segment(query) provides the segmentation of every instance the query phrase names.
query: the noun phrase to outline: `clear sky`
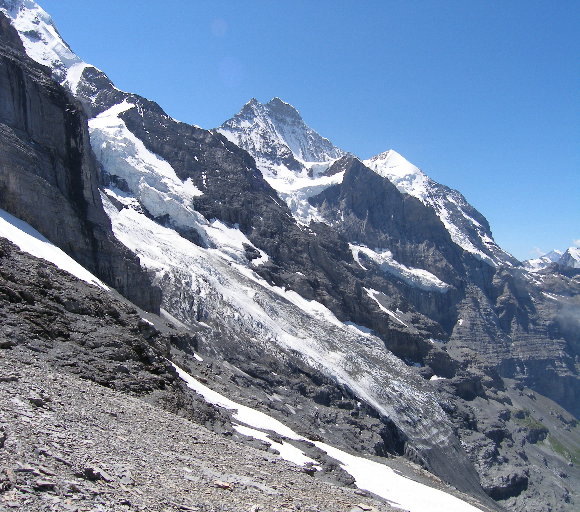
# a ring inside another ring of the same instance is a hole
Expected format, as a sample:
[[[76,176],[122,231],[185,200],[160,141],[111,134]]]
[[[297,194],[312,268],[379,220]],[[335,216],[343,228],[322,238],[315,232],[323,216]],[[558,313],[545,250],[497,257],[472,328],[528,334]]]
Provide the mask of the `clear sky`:
[[[158,102],[172,117],[208,128],[216,127],[237,112],[252,96],[263,102],[277,95],[299,109],[308,125],[343,148],[365,159],[392,147],[434,179],[461,191],[488,219],[497,242],[520,259],[532,258],[538,250],[562,249],[580,242],[580,1],[576,0],[244,0],[39,0],[54,19],[62,35],[80,57],[105,71],[120,89],[141,94]]]

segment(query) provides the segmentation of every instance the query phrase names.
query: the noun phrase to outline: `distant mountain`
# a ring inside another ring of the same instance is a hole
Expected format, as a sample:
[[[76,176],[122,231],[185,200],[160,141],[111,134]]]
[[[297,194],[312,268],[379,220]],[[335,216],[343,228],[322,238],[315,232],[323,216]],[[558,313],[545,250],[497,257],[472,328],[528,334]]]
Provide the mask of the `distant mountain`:
[[[305,124],[298,111],[291,105],[277,97],[262,105],[253,97],[237,115],[224,123],[219,129],[227,138],[253,155],[261,169],[274,177],[278,177],[280,171],[291,170],[298,174],[310,171],[313,163],[325,162],[338,159],[347,153],[332,144],[329,140],[321,136]]]
[[[565,267],[576,269],[580,269],[580,248],[576,247],[571,247],[566,250],[562,256],[558,261],[558,264]]]
[[[268,182],[279,192],[300,222],[307,224],[312,220],[321,220],[316,210],[309,204],[309,199],[329,186],[339,183],[343,176],[327,172],[334,161],[348,154],[310,128],[303,120],[296,109],[278,98],[261,105],[256,99],[250,100],[239,113],[222,124],[218,131],[254,156],[258,167]],[[504,251],[494,242],[488,222],[479,212],[472,207],[460,193],[434,181],[394,151],[390,150],[362,162],[368,167],[397,186],[400,191],[415,197],[435,211],[447,229],[453,241],[463,249],[495,265],[518,263],[513,257]]]
[[[366,165],[382,176],[394,183],[400,190],[417,198],[435,210],[450,234],[453,241],[465,250],[495,265],[510,264],[517,264],[516,259],[500,248],[493,239],[489,224],[483,215],[470,205],[462,194],[444,185],[437,183],[395,151],[390,150],[364,161]]]
[[[531,272],[538,272],[556,264],[561,267],[575,269],[580,268],[580,248],[575,247],[571,247],[563,252],[555,249],[538,258],[527,260],[524,263],[524,267]]]
[[[554,263],[558,262],[562,258],[563,252],[555,249],[537,258],[527,260],[523,262],[525,268],[531,272],[535,272],[543,269]]]

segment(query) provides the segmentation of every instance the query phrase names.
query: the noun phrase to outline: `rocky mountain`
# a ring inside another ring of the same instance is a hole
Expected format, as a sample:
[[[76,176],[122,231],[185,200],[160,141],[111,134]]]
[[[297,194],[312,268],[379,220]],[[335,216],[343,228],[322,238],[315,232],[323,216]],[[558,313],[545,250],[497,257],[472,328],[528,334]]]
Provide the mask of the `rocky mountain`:
[[[468,252],[493,265],[508,265],[517,263],[515,259],[499,247],[493,239],[490,227],[484,216],[468,203],[461,193],[436,182],[393,150],[389,150],[365,161],[366,165],[382,176],[387,178],[398,187],[401,191],[416,197],[435,211],[449,232],[453,242]]]
[[[82,291],[54,270],[39,275],[39,263],[4,243],[0,313],[8,320],[0,342],[14,359],[47,365],[60,375],[76,374],[206,425],[219,434],[276,452],[304,467],[309,475],[363,488],[412,510],[486,510],[573,510],[578,502],[578,395],[580,282],[577,275],[554,270],[531,274],[493,242],[487,221],[458,193],[434,182],[393,151],[365,162],[342,151],[307,127],[293,107],[276,98],[264,106],[253,100],[218,130],[209,131],[171,119],[155,102],[117,89],[103,72],[83,62],[60,37],[50,17],[33,0],[0,0],[2,45],[0,133],[6,133],[0,152],[0,207],[7,211],[0,235],[22,245],[23,231],[46,239],[39,255],[48,259],[47,244],[52,243],[126,298],[109,307],[113,290]],[[394,485],[388,465],[417,480],[463,496],[460,504],[437,493],[438,509],[430,491],[413,487],[402,496],[393,493],[409,484],[408,478]],[[6,479],[5,491],[20,496],[31,482]],[[139,313],[126,299],[156,314]],[[239,473],[236,485],[252,487]],[[56,483],[48,492],[60,496]],[[438,485],[424,470],[441,479]],[[405,501],[409,495],[425,501]]]
[[[0,207],[31,224],[84,266],[139,305],[151,311],[159,311],[160,291],[152,288],[139,264],[138,259],[115,239],[100,200],[97,178],[97,164],[91,151],[86,116],[73,98],[52,80],[50,70],[25,57],[22,44],[12,31],[7,19],[3,17],[0,29],[7,42],[0,54],[2,60],[0,80],[4,90],[0,103]]]
[[[296,109],[278,98],[274,98],[269,103],[261,104],[255,99],[250,100],[239,113],[222,124],[218,130],[230,140],[246,150],[256,159],[256,163],[264,176],[286,201],[298,220],[307,223],[312,219],[318,220],[315,213],[307,209],[306,200],[327,187],[338,182],[343,176],[333,176],[327,170],[333,162],[347,154],[307,126]],[[516,260],[504,251],[494,242],[488,222],[459,192],[437,183],[395,151],[390,150],[363,161],[366,166],[391,182],[402,192],[415,197],[435,211],[447,229],[454,243],[492,265],[517,264]]]
[[[533,272],[544,269],[553,264],[558,262],[562,258],[563,252],[555,249],[538,258],[530,259],[523,262],[525,267],[528,271]]]
[[[576,247],[571,247],[566,250],[562,256],[557,262],[561,267],[576,269],[580,269],[580,248]]]
[[[291,105],[278,98],[274,98],[266,104],[261,104],[253,97],[235,117],[227,121],[218,130],[231,141],[254,156],[260,169],[274,178],[289,171],[300,174],[314,175],[313,164],[337,159],[347,154],[332,144],[329,140],[321,136],[305,124],[298,111]]]
[[[325,170],[322,176],[300,176],[288,182],[271,177],[263,155],[256,160],[269,182],[287,202],[298,222],[319,221],[331,226],[347,240],[357,262],[366,271],[368,266],[359,258],[370,259],[382,272],[406,283],[411,289],[399,289],[406,302],[436,322],[446,334],[441,334],[447,353],[460,360],[483,356],[506,377],[521,376],[528,383],[532,382],[524,368],[527,364],[529,348],[521,350],[522,344],[529,346],[529,334],[541,343],[545,350],[555,349],[542,316],[562,318],[557,312],[571,307],[567,297],[560,297],[561,303],[552,304],[542,290],[545,283],[521,270],[521,264],[495,244],[486,219],[470,205],[461,194],[435,182],[393,150],[362,162],[351,156],[317,163]],[[576,398],[564,398],[565,392],[557,398],[552,387],[541,390],[552,397],[565,402],[577,415]],[[422,360],[406,340],[401,353],[392,345],[388,345],[396,354]],[[574,374],[576,352],[572,350],[561,364]],[[234,139],[249,150],[252,146],[243,140],[252,130],[247,125]],[[546,366],[534,380],[536,386],[540,380],[547,382],[553,372]],[[230,130],[241,121],[239,113],[218,130]],[[254,122],[265,125],[262,113]],[[423,210],[410,198],[417,198],[424,206]],[[572,347],[575,343],[567,339],[563,346]],[[475,338],[479,340],[476,351],[471,344]],[[247,109],[244,113],[246,126],[249,121]],[[431,331],[432,339],[440,336]],[[505,285],[511,290],[505,295]],[[575,289],[573,281],[568,284]],[[392,303],[393,292],[389,290]]]
[[[580,268],[580,249],[576,247],[570,247],[565,251],[553,250],[546,254],[537,258],[524,261],[524,267],[531,272],[536,272],[544,270],[550,267],[554,268],[554,266],[558,267],[563,270],[568,269],[576,269]]]

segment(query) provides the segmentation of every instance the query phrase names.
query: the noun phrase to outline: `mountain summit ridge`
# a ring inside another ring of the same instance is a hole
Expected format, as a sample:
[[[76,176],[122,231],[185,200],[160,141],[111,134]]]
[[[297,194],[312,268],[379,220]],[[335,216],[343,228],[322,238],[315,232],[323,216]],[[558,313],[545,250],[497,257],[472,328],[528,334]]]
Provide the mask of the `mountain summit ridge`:
[[[274,97],[266,103],[261,103],[253,98],[243,106],[239,113],[222,124],[217,130],[230,140],[248,151],[263,165],[270,165],[270,170],[275,171],[275,165],[287,165],[291,170],[298,171],[304,170],[309,162],[324,162],[337,159],[347,153],[336,147],[327,139],[321,136],[307,125],[296,108],[278,97]]]
[[[71,165],[72,180],[92,179],[91,195],[105,210],[95,221],[107,226],[160,290],[160,316],[134,314],[138,326],[125,326],[129,344],[137,331],[155,347],[155,328],[170,330],[162,353],[205,382],[208,393],[217,392],[257,411],[265,411],[305,438],[338,446],[386,465],[403,456],[471,495],[490,510],[571,510],[577,503],[579,467],[571,459],[580,431],[572,417],[554,401],[578,416],[580,339],[577,318],[580,283],[574,274],[552,269],[536,277],[517,265],[495,264],[455,243],[436,206],[408,193],[352,155],[320,152],[321,162],[304,161],[293,153],[314,156],[315,137],[308,138],[297,109],[277,98],[263,105],[254,99],[247,103],[244,135],[264,152],[261,162],[220,133],[175,121],[152,101],[117,89],[97,68],[85,67],[73,88],[63,60],[54,61],[50,70],[35,64],[13,44],[0,47],[0,91],[10,100],[0,102],[0,152],[35,154],[34,140],[14,143],[11,109],[20,109],[33,125],[43,125],[42,136],[67,127],[73,109],[88,143],[58,145],[73,164],[82,156],[95,162],[85,171]],[[30,316],[30,295],[9,280],[20,259],[1,252],[0,309],[9,311],[15,325],[1,324],[0,348],[13,344],[14,326],[26,357],[41,357],[32,349],[66,346],[67,333],[83,341],[90,333],[65,329],[51,314],[54,295],[44,272],[36,279],[44,307],[31,317],[31,335],[20,330],[19,318]],[[80,216],[73,208],[61,224],[48,203],[29,186],[20,186],[17,195],[0,189],[0,206],[24,216],[33,212],[58,229]],[[54,116],[44,116],[29,86],[35,70],[63,99]],[[423,173],[392,150],[381,155],[382,173],[409,176],[431,186]],[[482,243],[488,224],[460,204],[451,219],[458,228],[480,225],[471,243]],[[87,343],[83,350],[96,348],[90,369],[97,379],[101,366],[122,380],[131,367],[102,360],[99,344]],[[231,422],[216,430],[241,441],[253,425],[235,413]],[[72,318],[83,317],[83,303],[61,299],[55,310],[67,310]],[[0,165],[0,178],[9,184],[18,181],[19,166]],[[119,318],[113,310],[97,310],[104,325]],[[314,455],[312,443],[301,440],[294,448]],[[27,169],[46,176],[49,167],[42,162]],[[271,439],[261,425],[249,436]],[[122,349],[114,338],[105,337],[98,342]],[[50,72],[75,95],[75,99],[50,78]],[[441,185],[442,198],[460,201]],[[274,444],[283,447],[298,439],[290,437]],[[249,121],[262,114],[255,133]]]
[[[319,179],[336,160],[349,154],[334,145],[306,124],[295,107],[276,97],[264,104],[253,98],[243,106],[239,113],[222,124],[217,130],[253,156],[268,182],[282,195],[300,222],[307,224],[312,220],[319,220],[319,216],[308,203],[315,192],[319,193],[326,187],[337,183],[340,178],[321,180]],[[513,265],[518,263],[516,259],[498,246],[495,242],[488,223],[484,216],[468,203],[461,193],[436,182],[394,150],[390,149],[362,162],[373,171],[395,184],[400,191],[414,196],[435,211],[446,227],[455,243],[465,250],[493,265]],[[295,175],[303,179],[298,180]]]

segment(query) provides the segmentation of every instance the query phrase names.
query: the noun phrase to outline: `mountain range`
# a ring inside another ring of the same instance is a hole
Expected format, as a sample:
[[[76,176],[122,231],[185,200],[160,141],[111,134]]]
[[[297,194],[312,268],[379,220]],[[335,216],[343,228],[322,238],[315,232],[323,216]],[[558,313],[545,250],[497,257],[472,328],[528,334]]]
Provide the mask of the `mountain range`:
[[[578,506],[580,441],[580,280],[578,249],[537,262],[519,262],[495,243],[487,220],[459,192],[437,183],[392,149],[364,161],[339,148],[307,126],[296,108],[277,97],[264,104],[252,99],[218,128],[207,130],[175,120],[153,101],[116,88],[104,72],[82,61],[61,38],[51,17],[33,0],[0,0],[0,179],[1,237],[5,237],[0,254],[0,355],[17,365],[30,361],[129,395],[232,439],[231,452],[241,443],[258,443],[288,459],[287,446],[303,455],[290,458],[314,477],[365,489],[378,498],[416,511],[432,502],[407,502],[389,486],[385,468],[394,467],[412,480],[445,490],[439,510],[573,510]],[[7,472],[0,490],[20,505],[30,487],[40,511],[43,493],[66,497],[59,484],[43,490]],[[0,450],[19,452],[11,437],[19,429],[4,415],[0,423],[8,423]],[[360,467],[371,463],[382,479],[374,484]],[[67,272],[37,262],[39,256]],[[197,502],[198,510],[211,510],[209,503]],[[84,458],[78,449],[70,457]]]

